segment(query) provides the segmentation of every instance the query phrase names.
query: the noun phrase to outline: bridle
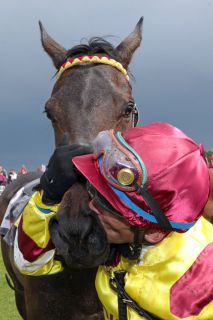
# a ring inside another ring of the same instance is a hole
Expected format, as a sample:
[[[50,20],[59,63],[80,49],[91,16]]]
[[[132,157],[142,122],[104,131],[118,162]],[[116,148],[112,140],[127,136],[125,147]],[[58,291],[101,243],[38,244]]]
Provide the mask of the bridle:
[[[127,70],[123,67],[121,63],[107,56],[100,56],[94,55],[96,56],[81,56],[73,58],[68,59],[65,63],[63,63],[59,70],[57,74],[57,80],[60,78],[64,71],[73,67],[80,64],[91,63],[102,64],[109,65],[115,68],[121,72],[125,77],[127,81],[129,81],[129,77],[127,73]]]
[[[138,108],[135,102],[132,113],[132,119],[133,127],[136,127],[138,125],[139,119],[139,113]]]

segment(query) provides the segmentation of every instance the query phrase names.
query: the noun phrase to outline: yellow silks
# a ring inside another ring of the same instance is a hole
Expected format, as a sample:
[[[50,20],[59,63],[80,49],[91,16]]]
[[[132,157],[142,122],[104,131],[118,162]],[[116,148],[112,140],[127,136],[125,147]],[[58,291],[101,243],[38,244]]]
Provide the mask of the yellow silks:
[[[40,192],[35,192],[30,199],[28,203],[23,212],[23,229],[26,234],[41,248],[46,248],[49,242],[50,238],[49,230],[48,225],[50,220],[52,216],[54,216],[58,209],[59,205],[55,205],[49,206],[43,204],[41,199],[41,195]],[[46,214],[42,212],[38,209],[41,208],[46,210],[50,210],[50,213]]]
[[[129,77],[126,70],[122,65],[121,63],[113,59],[107,57],[95,56],[81,56],[83,57],[72,58],[70,59],[61,66],[59,70],[57,75],[57,79],[59,79],[62,74],[65,70],[75,66],[75,65],[88,62],[93,63],[97,63],[109,65],[116,68],[117,69],[123,74],[128,81],[129,81]]]
[[[35,192],[30,199],[28,203],[23,211],[22,218],[23,222],[22,227],[23,231],[19,227],[20,220],[19,218],[16,224],[18,228],[17,232],[24,232],[38,247],[44,249],[48,246],[50,239],[49,228],[48,226],[50,218],[55,215],[58,209],[59,205],[48,206],[42,203],[41,196],[40,192]],[[30,262],[24,259],[22,249],[25,250],[25,248],[17,248],[16,254],[17,256],[16,264],[21,273],[25,275],[36,276],[46,275],[50,275],[58,273],[63,271],[63,266],[61,262],[54,259],[55,249],[46,250],[38,256],[35,260]]]
[[[51,275],[61,272],[64,269],[62,263],[59,261],[52,259],[50,261],[41,267],[37,270],[33,272],[30,272],[22,270],[20,272],[25,275],[34,276]]]
[[[213,226],[208,221],[201,217],[195,225],[185,233],[172,232],[162,241],[157,245],[147,251],[144,256],[144,264],[140,265],[123,258],[117,267],[113,268],[112,272],[120,269],[128,271],[125,277],[125,290],[142,308],[165,320],[175,320],[179,319],[192,320],[213,320],[213,302],[211,302],[203,308],[198,316],[191,316],[184,318],[180,318],[173,315],[170,310],[170,289],[181,277],[189,268],[207,245],[213,242]],[[96,278],[96,288],[100,299],[105,309],[105,320],[111,319],[118,320],[117,299],[117,295],[109,286],[109,274],[106,267],[100,265]],[[128,307],[128,320],[140,320],[144,318],[139,316],[132,310]]]

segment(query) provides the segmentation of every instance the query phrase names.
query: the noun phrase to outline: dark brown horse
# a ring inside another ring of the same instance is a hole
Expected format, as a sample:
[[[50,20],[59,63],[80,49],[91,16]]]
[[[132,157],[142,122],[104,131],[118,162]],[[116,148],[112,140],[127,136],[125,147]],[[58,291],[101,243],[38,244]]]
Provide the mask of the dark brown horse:
[[[70,143],[89,142],[94,138],[99,131],[114,128],[121,131],[133,125],[134,100],[130,84],[119,70],[109,65],[90,63],[85,63],[65,71],[55,85],[50,98],[45,105],[45,111],[53,126],[56,146],[65,132],[69,132]],[[94,283],[97,265],[101,262],[103,257],[91,264],[91,259],[87,264],[95,268],[78,270],[71,267],[80,267],[79,258],[76,264],[72,257],[72,252],[69,252],[70,257],[64,254],[67,244],[55,242],[57,250],[62,257],[66,261],[64,271],[55,275],[38,277],[22,276],[15,267],[13,261],[13,250],[2,240],[2,251],[4,262],[8,272],[14,283],[17,308],[24,319],[31,320],[56,320],[60,319],[67,320],[78,320],[85,319],[89,320],[102,319],[101,307],[96,294]],[[108,42],[100,38],[92,38],[87,45],[78,45],[68,51],[49,36],[40,22],[42,46],[51,58],[57,70],[68,58],[89,55],[108,56],[118,61],[127,69],[133,54],[140,44],[143,18],[141,18],[132,33],[115,48]],[[84,185],[76,184],[65,195],[62,201],[60,212],[64,210],[70,214],[75,215],[87,200]],[[15,182],[11,184],[0,199],[0,223],[10,200],[17,190],[27,182],[33,180],[34,174],[24,176]],[[87,257],[91,256],[92,251],[100,250],[95,238],[88,240],[90,252]],[[93,222],[89,217],[88,223],[89,228],[93,228]],[[68,219],[64,219],[64,226],[67,227]],[[74,242],[72,247],[78,248],[78,244]],[[53,234],[58,226],[54,226]],[[104,247],[105,240],[100,247]],[[65,229],[65,233],[70,231]]]

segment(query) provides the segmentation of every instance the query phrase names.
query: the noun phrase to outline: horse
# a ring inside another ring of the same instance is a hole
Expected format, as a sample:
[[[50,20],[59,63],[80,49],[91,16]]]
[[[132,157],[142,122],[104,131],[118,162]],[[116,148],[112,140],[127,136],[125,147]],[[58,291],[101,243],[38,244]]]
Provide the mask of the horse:
[[[111,128],[122,131],[134,125],[134,118],[135,104],[130,83],[118,68],[105,64],[91,61],[90,62],[78,64],[66,70],[55,83],[50,97],[45,105],[45,113],[52,123],[56,147],[60,142],[62,137],[65,133],[69,133],[69,143],[88,143],[92,141],[99,131],[106,130]],[[71,259],[72,253],[69,258],[63,255],[63,249],[55,240],[56,250],[64,262],[64,271],[55,275],[34,277],[22,275],[14,265],[13,248],[9,247],[5,241],[1,241],[2,255],[6,269],[14,285],[16,304],[21,317],[28,320],[56,320],[60,319],[67,320],[103,320],[102,308],[97,296],[94,284],[97,266],[101,260],[91,264],[91,259],[87,264],[91,267],[82,269],[81,264],[76,263]],[[98,56],[98,60],[104,57],[113,59],[121,64],[127,70],[135,51],[140,45],[142,37],[143,16],[138,22],[132,32],[116,47],[102,38],[96,37],[89,40],[87,44],[77,45],[67,50],[52,38],[46,31],[40,21],[41,42],[45,52],[49,55],[57,71],[69,60],[78,57]],[[26,174],[10,184],[0,198],[0,222],[2,221],[5,211],[11,198],[23,185],[39,176],[39,172]],[[83,184],[77,184],[66,192],[62,200],[61,210],[73,208],[71,214],[75,214],[85,201]],[[94,247],[99,244],[89,241]],[[77,197],[73,198],[72,194],[77,192]]]

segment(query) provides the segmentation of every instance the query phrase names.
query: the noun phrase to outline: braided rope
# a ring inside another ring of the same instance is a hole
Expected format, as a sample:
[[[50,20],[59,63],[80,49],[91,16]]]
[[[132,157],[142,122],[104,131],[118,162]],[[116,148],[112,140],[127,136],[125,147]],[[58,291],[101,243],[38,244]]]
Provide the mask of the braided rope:
[[[122,65],[122,64],[111,58],[103,56],[79,56],[79,57],[67,60],[60,68],[57,75],[57,80],[59,79],[62,74],[65,70],[73,67],[79,64],[87,62],[98,63],[103,64],[110,65],[114,67],[120,71],[125,77],[129,82],[129,77],[126,70]]]

